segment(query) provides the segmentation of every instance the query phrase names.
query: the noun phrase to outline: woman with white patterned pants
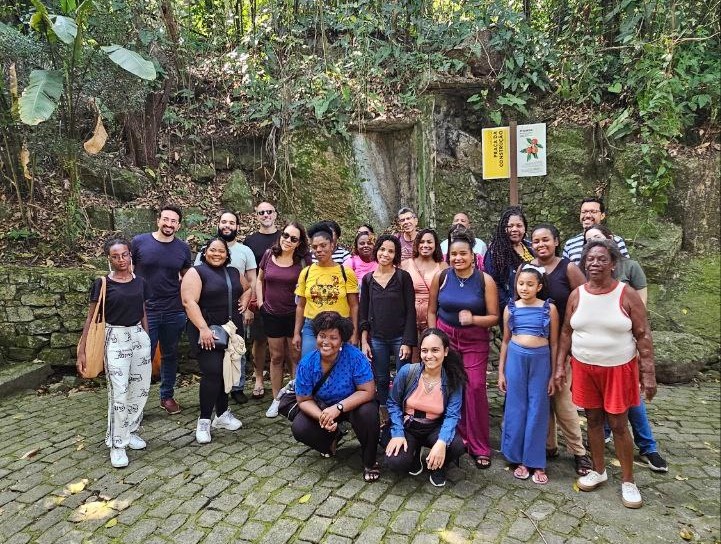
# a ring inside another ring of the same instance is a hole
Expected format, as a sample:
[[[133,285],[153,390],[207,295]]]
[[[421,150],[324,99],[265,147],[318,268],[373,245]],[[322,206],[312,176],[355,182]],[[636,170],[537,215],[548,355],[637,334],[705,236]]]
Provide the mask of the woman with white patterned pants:
[[[77,366],[81,375],[85,369],[85,342],[96,304],[103,304],[101,297],[103,279],[107,283],[104,306],[106,327],[105,344],[105,369],[108,393],[108,407],[106,444],[110,449],[111,465],[116,468],[126,467],[129,463],[125,448],[142,449],[146,447],[145,441],[136,434],[141,422],[150,387],[152,365],[145,307],[147,288],[143,279],[132,274],[132,261],[128,242],[121,239],[110,239],[105,244],[105,253],[108,258],[110,273],[104,278],[97,278],[91,287],[89,312],[79,344]]]

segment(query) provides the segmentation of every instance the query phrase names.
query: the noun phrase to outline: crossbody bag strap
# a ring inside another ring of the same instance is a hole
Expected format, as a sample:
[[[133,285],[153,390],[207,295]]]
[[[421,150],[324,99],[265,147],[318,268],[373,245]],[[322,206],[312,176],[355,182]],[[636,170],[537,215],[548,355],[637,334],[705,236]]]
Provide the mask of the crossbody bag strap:
[[[333,366],[328,370],[314,387],[311,396],[313,396],[314,397],[331,374],[337,363],[337,359],[336,358],[336,362],[334,362]]]
[[[232,321],[232,315],[233,317],[232,308],[232,286],[229,274],[226,266],[224,269],[226,281],[227,288],[228,306],[228,321]]]
[[[105,305],[107,289],[107,282],[105,276],[101,276],[101,288],[99,297],[102,299],[102,304],[96,304],[95,314],[92,320],[94,322],[105,322]]]

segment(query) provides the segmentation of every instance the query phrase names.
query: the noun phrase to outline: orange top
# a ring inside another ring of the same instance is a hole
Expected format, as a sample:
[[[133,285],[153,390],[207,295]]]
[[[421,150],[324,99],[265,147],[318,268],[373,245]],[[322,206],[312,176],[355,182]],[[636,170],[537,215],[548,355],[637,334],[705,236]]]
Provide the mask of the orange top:
[[[423,379],[421,377],[415,390],[408,398],[405,405],[405,411],[407,414],[414,415],[416,410],[425,412],[426,418],[431,420],[440,418],[444,411],[444,405],[440,382],[428,393],[426,392]]]

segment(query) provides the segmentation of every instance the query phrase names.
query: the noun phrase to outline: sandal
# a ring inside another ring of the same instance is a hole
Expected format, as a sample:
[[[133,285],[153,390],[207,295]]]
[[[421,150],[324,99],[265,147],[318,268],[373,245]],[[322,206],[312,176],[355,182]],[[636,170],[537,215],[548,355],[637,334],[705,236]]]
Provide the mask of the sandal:
[[[588,474],[593,468],[591,460],[587,455],[574,455],[574,464],[575,472],[580,476],[584,476]]]
[[[533,474],[531,480],[532,478],[533,483],[540,485],[544,485],[548,483],[549,479],[544,470],[540,469],[536,469]]]
[[[525,480],[529,478],[530,477],[530,473],[528,469],[523,465],[518,465],[514,471],[513,474],[514,477],[520,480]]]
[[[255,399],[260,399],[264,397],[265,396],[265,392],[264,387],[260,386],[261,387],[255,387],[252,391],[252,398]]]
[[[381,472],[380,471],[380,465],[377,463],[370,467],[365,467],[363,473],[363,477],[364,481],[369,483],[377,481],[380,477]]]
[[[559,451],[557,447],[556,448],[548,449],[548,448],[545,450],[547,459],[553,459],[559,457]]]
[[[484,470],[491,467],[491,461],[490,457],[482,455],[476,455],[478,456],[473,456],[475,461],[476,468]]]

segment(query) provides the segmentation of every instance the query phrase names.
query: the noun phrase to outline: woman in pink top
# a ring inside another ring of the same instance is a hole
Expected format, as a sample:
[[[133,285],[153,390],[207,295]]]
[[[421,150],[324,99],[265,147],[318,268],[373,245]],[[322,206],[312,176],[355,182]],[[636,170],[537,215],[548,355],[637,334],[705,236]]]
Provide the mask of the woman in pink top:
[[[360,231],[356,236],[353,247],[352,255],[343,262],[343,265],[352,269],[355,273],[360,287],[363,276],[376,270],[378,264],[373,257],[373,250],[375,242],[375,238],[373,234],[365,231]]]
[[[427,317],[428,313],[428,305],[430,294],[430,286],[435,275],[449,266],[443,260],[443,255],[440,247],[440,243],[437,233],[432,229],[427,228],[418,232],[413,244],[413,258],[402,261],[401,268],[410,273],[414,286],[417,326],[419,338],[428,325]],[[414,345],[411,360],[419,361],[419,348]]]
[[[633,471],[633,443],[628,428],[628,409],[640,403],[639,386],[649,401],[655,396],[656,386],[653,346],[645,306],[635,290],[613,278],[613,272],[622,257],[614,243],[608,240],[592,240],[585,245],[580,264],[586,271],[588,281],[574,290],[568,298],[564,323],[560,336],[555,378],[558,386],[565,381],[565,360],[570,350],[573,380],[571,389],[573,402],[585,409],[588,425],[588,437],[594,468],[576,481],[582,491],[591,491],[608,480],[604,458],[604,422],[606,418],[613,432],[616,455],[621,465],[622,479],[622,503],[629,508],[639,508],[642,504],[641,496],[634,482]]]

